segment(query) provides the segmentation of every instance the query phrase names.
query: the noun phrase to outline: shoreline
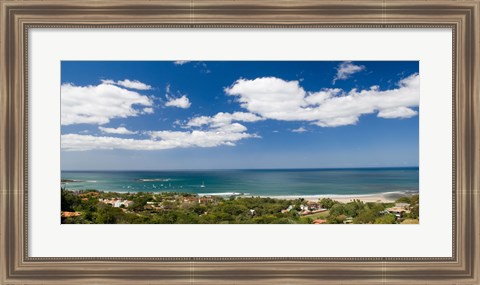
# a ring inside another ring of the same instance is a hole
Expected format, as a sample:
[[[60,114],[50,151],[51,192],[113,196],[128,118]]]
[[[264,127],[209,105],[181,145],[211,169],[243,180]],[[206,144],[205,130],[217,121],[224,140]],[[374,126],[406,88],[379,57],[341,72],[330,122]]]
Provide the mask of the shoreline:
[[[269,196],[259,196],[266,198],[281,199],[292,200],[302,198],[308,201],[316,202],[320,199],[325,198],[329,198],[336,201],[343,203],[347,203],[353,200],[360,200],[366,203],[371,202],[392,203],[396,200],[402,197],[407,197],[419,194],[419,191],[397,191],[393,192],[387,192],[371,194],[348,194],[342,195],[334,194],[330,195],[326,194],[318,195],[291,195]]]
[[[343,203],[347,203],[353,200],[358,200],[362,201],[366,203],[369,202],[392,203],[397,199],[401,197],[413,195],[413,194],[386,194],[382,194],[360,195],[326,195],[314,196],[316,195],[308,196],[297,196],[293,195],[285,196],[259,196],[265,198],[282,199],[289,200],[293,200],[301,198],[311,202],[316,202],[320,199],[325,198],[329,198],[336,201]]]
[[[250,193],[231,192],[227,193],[197,193],[179,192],[177,193],[191,194],[201,196],[213,196],[227,198],[234,196],[237,197],[247,198],[256,197],[278,199],[288,200],[303,199],[307,201],[316,202],[320,199],[327,198],[343,203],[347,203],[353,200],[360,200],[366,203],[369,202],[391,203],[401,197],[406,197],[418,194],[418,191],[408,190],[410,191],[399,191],[370,194],[349,194],[341,195],[337,194],[301,195],[253,195]],[[142,192],[144,193],[159,194],[163,192],[139,191],[140,192],[125,191],[112,191],[98,190],[94,190],[109,193],[115,193],[122,194],[131,193],[133,194]],[[69,191],[77,191],[79,190],[67,189]],[[86,189],[82,189],[81,191],[86,191]],[[171,192],[177,192],[176,190]]]

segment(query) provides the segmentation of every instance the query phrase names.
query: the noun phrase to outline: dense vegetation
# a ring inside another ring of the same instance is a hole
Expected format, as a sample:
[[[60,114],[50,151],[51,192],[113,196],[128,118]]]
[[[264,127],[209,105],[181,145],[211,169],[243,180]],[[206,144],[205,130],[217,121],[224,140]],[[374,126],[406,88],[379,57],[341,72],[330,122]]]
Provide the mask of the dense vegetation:
[[[342,203],[328,198],[324,198],[319,201],[323,208],[329,209],[329,214],[327,217],[327,223],[334,224],[343,223],[350,218],[352,223],[357,224],[389,224],[400,223],[407,220],[411,223],[418,223],[419,215],[419,195],[413,195],[409,197],[401,197],[394,202],[399,203],[405,203],[410,204],[410,211],[404,213],[401,219],[396,219],[395,215],[384,212],[388,208],[393,207],[395,203],[383,203],[369,202],[365,203],[359,200],[354,200],[347,203]]]
[[[62,217],[62,223],[73,224],[175,224],[302,224],[309,224],[318,219],[324,219],[325,223],[336,224],[342,223],[385,224],[400,223],[407,220],[411,223],[418,223],[418,195],[402,198],[396,201],[411,204],[411,211],[404,215],[402,219],[396,219],[393,214],[385,213],[385,209],[394,205],[393,203],[367,203],[357,200],[346,203],[341,203],[331,199],[325,198],[318,201],[322,208],[329,210],[320,213],[308,214],[301,214],[303,206],[307,202],[303,199],[289,200],[255,197],[234,197],[227,199],[216,197],[201,198],[195,195],[183,193],[125,193],[103,192],[93,190],[71,191],[61,188],[61,211],[66,212],[75,212],[77,216]],[[133,205],[116,207],[100,201],[100,199],[117,199],[133,201]],[[284,210],[290,207],[289,211]]]

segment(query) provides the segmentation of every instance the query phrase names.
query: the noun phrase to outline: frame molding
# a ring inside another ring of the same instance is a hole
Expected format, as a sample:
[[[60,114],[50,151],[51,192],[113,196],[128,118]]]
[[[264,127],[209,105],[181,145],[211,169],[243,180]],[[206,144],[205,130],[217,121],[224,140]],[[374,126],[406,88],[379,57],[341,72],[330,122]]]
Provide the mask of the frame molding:
[[[327,284],[351,283],[384,284],[480,284],[480,230],[480,181],[479,74],[480,40],[480,0],[449,1],[445,0],[397,0],[326,1],[304,0],[298,2],[267,0],[260,2],[252,0],[206,0],[198,3],[193,0],[168,0],[164,1],[88,0],[76,3],[65,0],[31,1],[0,0],[0,226],[0,284],[62,284],[109,283],[132,284],[183,284],[187,283],[208,284],[276,284],[280,283]],[[449,258],[206,258],[33,258],[28,256],[27,186],[28,144],[27,138],[28,114],[27,98],[28,90],[28,29],[40,27],[65,28],[329,28],[426,28],[447,27],[453,29],[453,113],[454,209],[453,256]]]

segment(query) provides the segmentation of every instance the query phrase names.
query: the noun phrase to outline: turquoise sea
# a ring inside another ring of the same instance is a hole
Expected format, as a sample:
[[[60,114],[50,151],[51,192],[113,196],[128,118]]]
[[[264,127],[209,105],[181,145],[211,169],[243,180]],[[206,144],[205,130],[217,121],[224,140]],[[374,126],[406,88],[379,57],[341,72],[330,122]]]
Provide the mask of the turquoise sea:
[[[241,194],[259,196],[302,196],[365,195],[394,192],[399,193],[417,193],[419,189],[419,170],[417,166],[407,168],[373,168],[339,169],[278,169],[246,170],[203,170],[181,171],[62,171],[61,175],[62,181],[61,186],[70,190],[93,189],[110,192],[182,192],[202,194],[224,195]]]

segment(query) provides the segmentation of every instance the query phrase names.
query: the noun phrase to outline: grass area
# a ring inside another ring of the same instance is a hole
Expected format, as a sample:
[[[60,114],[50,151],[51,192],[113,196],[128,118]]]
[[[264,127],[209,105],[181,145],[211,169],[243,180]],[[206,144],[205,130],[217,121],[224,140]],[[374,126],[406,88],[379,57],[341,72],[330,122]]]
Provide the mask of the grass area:
[[[327,210],[328,211],[312,214],[303,216],[306,217],[314,219],[326,219],[329,215],[329,211]]]

